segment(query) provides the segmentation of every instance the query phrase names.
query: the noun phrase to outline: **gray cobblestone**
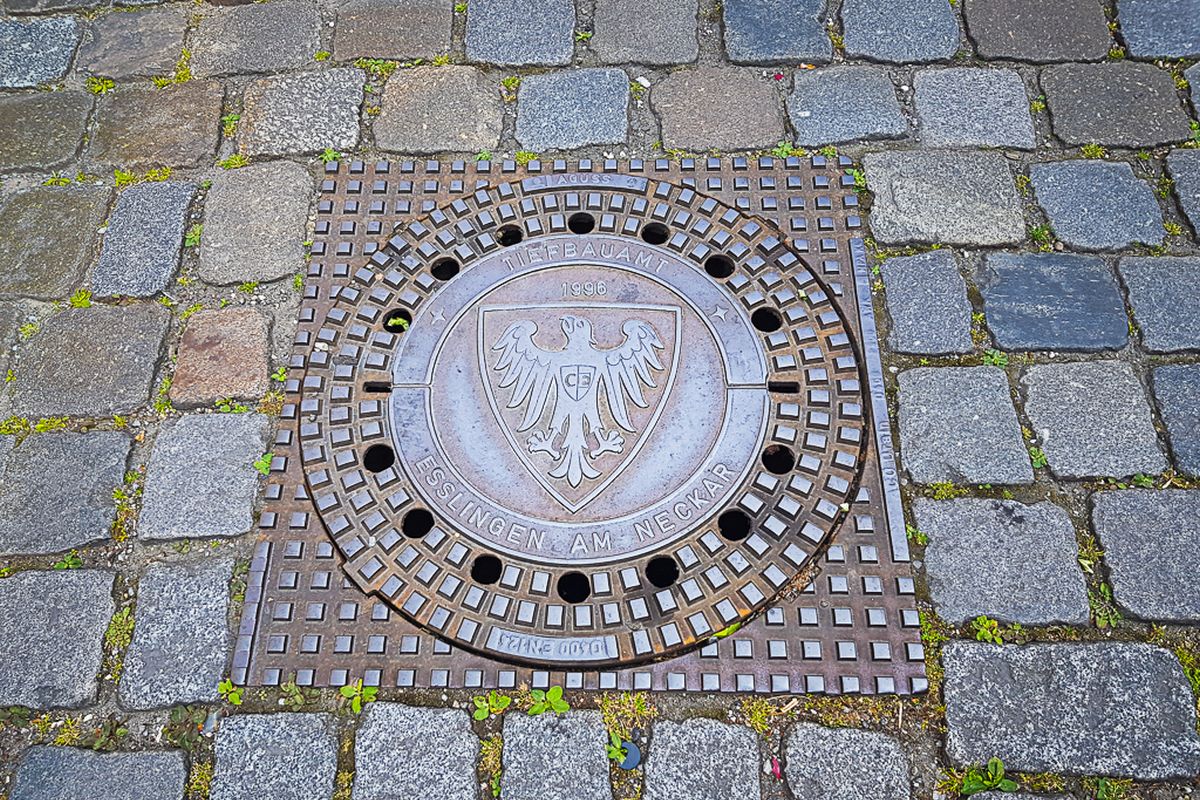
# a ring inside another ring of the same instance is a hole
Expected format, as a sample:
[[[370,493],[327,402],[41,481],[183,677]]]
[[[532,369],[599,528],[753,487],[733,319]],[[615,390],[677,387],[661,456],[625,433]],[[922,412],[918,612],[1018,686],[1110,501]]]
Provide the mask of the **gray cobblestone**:
[[[695,69],[676,71],[651,89],[650,103],[661,118],[663,141],[666,147],[702,150],[712,148],[727,150],[775,146],[786,134],[776,91],[753,70],[723,67],[702,67]],[[695,103],[698,96],[706,98],[704,104]]]
[[[1167,159],[1169,175],[1174,182],[1174,189],[1180,204],[1194,231],[1200,234],[1200,150],[1188,149],[1180,149],[1171,151]],[[1194,70],[1193,80],[1200,84],[1200,70]],[[1200,103],[1200,95],[1197,95],[1197,102]],[[1193,91],[1200,92],[1200,88]]]
[[[0,170],[59,167],[73,159],[78,151],[92,103],[91,97],[81,92],[65,90],[61,92],[0,97]]]
[[[66,297],[83,282],[86,269],[94,254],[97,231],[104,219],[111,192],[106,187],[72,186],[68,187],[36,187],[11,196],[0,209],[0,292],[43,299],[60,299]]]
[[[1175,258],[1125,258],[1120,262],[1119,270],[1129,293],[1130,304],[1145,347],[1152,352],[1160,353],[1187,350],[1200,350],[1200,287],[1197,283],[1197,277],[1200,273],[1200,257],[1179,257]]]
[[[859,139],[890,139],[904,137],[908,132],[908,125],[895,94],[895,88],[885,70],[863,66],[844,66],[796,72],[793,83],[794,87],[786,102],[788,113],[799,144],[810,145],[838,144]]]
[[[881,271],[886,289],[885,299],[892,324],[889,334],[889,346],[897,352],[934,355],[971,352],[973,348],[971,333],[971,308],[964,279],[959,271],[954,254],[948,250],[937,250],[908,257],[890,258],[882,266]]]
[[[1160,413],[1167,428],[1171,447],[1176,465],[1185,472],[1194,476],[1200,476],[1200,364],[1178,364],[1158,367],[1153,371],[1154,391]]]
[[[382,112],[373,125],[377,144],[384,149],[407,153],[434,153],[446,151],[463,151],[472,153],[497,147],[502,129],[502,105],[497,85],[482,72],[470,67],[449,66],[435,67],[431,66],[402,71],[389,79],[384,95]]]
[[[80,35],[79,25],[75,17],[54,17],[23,21],[0,19],[0,88],[25,88],[53,82],[63,77],[68,68]]]
[[[1161,211],[1150,187],[1135,176],[1129,164],[1090,160],[1074,160],[1035,164],[1029,169],[1038,204],[1044,209],[1056,236],[1065,244],[1078,249],[1099,251],[1122,249],[1137,243],[1159,245],[1165,237]]]
[[[156,167],[197,167],[210,165],[215,157],[224,92],[219,82],[195,80],[161,89],[126,89],[108,94],[100,100],[96,127],[86,156],[99,168],[142,171]]]
[[[508,800],[540,800],[551,797],[566,800],[599,800],[612,797],[605,746],[609,740],[599,713],[594,711],[573,711],[565,716],[549,713],[533,717],[521,714],[509,714],[504,719],[504,772],[501,780],[502,796]],[[570,762],[570,770],[561,770],[561,765]],[[648,775],[646,784],[649,791],[650,779]]]
[[[640,0],[598,0],[593,23],[594,33],[590,46],[603,62],[614,64],[632,63],[654,65],[670,65],[694,62],[698,55],[697,24],[698,0],[675,0],[669,3],[645,3]]]
[[[1117,0],[1117,19],[1131,55],[1141,58],[1184,58],[1200,56],[1200,0]]]
[[[295,69],[313,63],[313,55],[320,47],[319,31],[320,19],[315,6],[303,0],[279,0],[275,2],[207,8],[193,36],[192,48],[192,69],[200,78]]]
[[[703,797],[709,800],[759,800],[760,761],[758,741],[753,731],[744,726],[727,724],[711,719],[694,718],[682,722],[662,721],[654,723],[653,740],[646,763],[644,800],[673,800]]]
[[[149,296],[163,290],[178,267],[188,208],[196,189],[195,185],[175,182],[146,183],[129,188],[121,193],[108,223],[101,254],[92,276],[92,289],[99,295]]]
[[[1187,117],[1180,104],[1170,74],[1150,64],[1119,61],[1097,64],[1066,64],[1046,68],[1041,75],[1041,84],[1048,101],[1053,130],[1066,144],[1079,145],[1090,143],[1126,147],[1147,147],[1185,140],[1190,134]]]
[[[827,63],[832,57],[832,46],[824,27],[825,0],[792,0],[786,3],[775,0],[726,0],[722,6],[725,48],[729,59],[734,63],[749,64],[795,62]]]
[[[957,19],[951,6],[940,0],[844,0],[841,10],[845,51],[848,56],[900,63],[930,62],[950,59],[958,51],[961,36]]]
[[[72,747],[35,746],[24,752],[18,765],[11,796],[12,800],[64,800],[68,798],[120,798],[124,800],[172,800],[183,795],[187,771],[182,751],[158,751],[103,753]]]
[[[980,55],[985,58],[1043,62],[1072,61],[1095,61],[1105,57],[1113,43],[1102,6],[1094,0],[1057,0],[1053,4],[1040,0],[965,0],[964,7],[966,25]]]
[[[440,54],[449,52],[453,14],[451,0],[351,0],[338,8],[333,40],[333,55],[336,60],[345,61],[360,58],[412,59],[416,58],[431,59]]]
[[[628,135],[629,79],[624,71],[617,69],[582,69],[525,77],[520,87],[516,134],[518,141],[531,150],[571,149],[594,144],[611,144],[624,142]]]
[[[289,713],[285,714],[250,714],[233,716],[224,720],[216,736],[215,750],[216,764],[211,790],[211,800],[329,800],[334,790],[338,749],[333,719],[330,715],[315,713]]]
[[[179,6],[162,6],[151,10],[105,14],[94,21],[79,52],[78,67],[92,74],[117,79],[169,75],[174,70],[184,44],[184,36],[188,21],[185,9]]]
[[[1035,146],[1034,130],[1024,83],[1016,71],[1005,69],[950,68],[921,70],[914,79],[916,107],[920,121],[922,142],[934,147],[972,147],[977,146],[1031,149]]]
[[[466,30],[466,53],[469,60],[501,65],[565,65],[569,63],[574,51],[575,8],[571,0],[545,0],[536,4],[525,3],[520,0],[473,0],[469,7]]]
[[[374,703],[367,711],[355,738],[355,762],[356,772],[353,794],[354,800],[375,800],[382,797],[409,798],[425,797],[449,800],[476,800],[478,795],[475,766],[479,752],[479,740],[471,729],[469,715],[463,710],[415,708],[396,703]],[[562,762],[548,767],[551,773],[561,772]],[[512,767],[505,758],[505,780]],[[406,766],[401,770],[394,769],[394,765],[402,761]],[[573,775],[576,756],[572,755],[572,773],[562,773]],[[510,800],[520,800],[516,794]]]
[[[364,74],[362,70],[351,68],[337,68],[323,71],[297,73],[266,78],[251,83],[246,89],[243,129],[239,134],[240,148],[248,155],[280,155],[318,153],[327,148],[344,151],[355,149],[359,139],[359,107],[363,98]]]
[[[878,732],[849,729],[832,729],[809,723],[796,723],[787,735],[785,746],[785,775],[793,796],[798,800],[907,800],[911,797],[908,761],[899,743],[894,739]]]

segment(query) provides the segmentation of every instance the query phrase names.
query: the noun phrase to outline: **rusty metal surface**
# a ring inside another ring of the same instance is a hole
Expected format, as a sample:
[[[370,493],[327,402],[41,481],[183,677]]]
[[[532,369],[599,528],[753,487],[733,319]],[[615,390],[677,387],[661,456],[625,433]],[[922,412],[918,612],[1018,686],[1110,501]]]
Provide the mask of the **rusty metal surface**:
[[[558,682],[574,687],[714,690],[911,692],[924,689],[918,626],[897,498],[889,505],[875,439],[865,431],[864,390],[879,387],[877,352],[860,359],[851,343],[870,306],[854,302],[865,276],[855,197],[836,170],[818,158],[797,160],[502,165],[423,162],[332,165],[323,184],[306,296],[235,662],[235,677],[247,682],[334,685],[360,677],[380,685],[477,687]],[[601,421],[585,448],[567,452],[567,423],[555,430],[553,408],[509,403],[518,380],[496,364],[520,353],[549,369],[545,394]],[[713,511],[650,536],[627,521],[707,474]],[[639,333],[658,344],[642,367],[641,404],[594,376]],[[542,538],[468,525],[467,497],[544,529],[584,517],[593,536],[580,543],[569,528]],[[812,585],[779,603],[771,599],[840,526]],[[724,508],[739,508],[756,521],[751,536],[723,538],[713,519]],[[767,447],[790,449],[799,466],[780,477],[762,466]],[[585,598],[556,591],[564,574],[585,575]],[[665,589],[650,584],[651,559],[672,558]],[[757,330],[752,314],[765,306],[777,309],[778,330]],[[765,612],[729,638],[712,642],[710,634],[766,608]],[[365,467],[366,448],[382,445],[397,461]],[[670,225],[667,240],[649,245],[642,233],[653,223]],[[712,453],[732,462],[721,472],[739,481],[711,481]],[[718,262],[707,277],[698,272],[714,253],[730,254],[737,268]],[[443,492],[447,445],[460,472]],[[721,425],[739,393],[752,400],[734,413],[738,426]],[[428,507],[434,524],[422,517],[405,536],[405,515]],[[378,250],[397,222],[424,217]],[[412,322],[406,329],[385,323],[400,308]],[[804,254],[821,278],[811,275],[791,249]],[[661,455],[681,440],[684,458]],[[755,435],[720,440],[732,427]],[[668,658],[708,639],[700,650]]]

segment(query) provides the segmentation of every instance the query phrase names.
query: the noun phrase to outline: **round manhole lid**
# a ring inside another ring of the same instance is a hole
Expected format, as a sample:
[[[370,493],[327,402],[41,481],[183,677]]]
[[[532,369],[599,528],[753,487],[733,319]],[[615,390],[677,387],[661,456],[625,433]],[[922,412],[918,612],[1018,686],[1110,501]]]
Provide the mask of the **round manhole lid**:
[[[315,340],[303,389],[301,436],[309,491],[353,581],[453,643],[500,658],[551,666],[607,666],[656,659],[682,651],[755,613],[800,573],[847,512],[863,456],[865,422],[859,366],[849,331],[825,289],[774,230],[689,188],[623,174],[543,176],[480,190],[401,230],[340,289]]]

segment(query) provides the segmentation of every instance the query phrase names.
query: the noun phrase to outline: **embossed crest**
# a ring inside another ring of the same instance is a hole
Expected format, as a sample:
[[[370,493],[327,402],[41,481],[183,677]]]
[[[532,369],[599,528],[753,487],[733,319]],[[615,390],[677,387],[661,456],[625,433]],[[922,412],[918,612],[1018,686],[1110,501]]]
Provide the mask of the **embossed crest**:
[[[657,420],[674,384],[678,365],[681,328],[679,307],[641,304],[608,303],[576,305],[558,304],[487,306],[479,308],[479,369],[494,418],[520,460],[541,486],[569,511],[576,512],[602,493],[634,460]]]

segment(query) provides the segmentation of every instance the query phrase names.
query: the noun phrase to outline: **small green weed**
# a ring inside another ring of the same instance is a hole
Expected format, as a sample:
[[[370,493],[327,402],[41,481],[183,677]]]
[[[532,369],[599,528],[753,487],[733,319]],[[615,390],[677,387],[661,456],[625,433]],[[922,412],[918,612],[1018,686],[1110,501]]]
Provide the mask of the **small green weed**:
[[[1048,252],[1054,249],[1055,240],[1051,226],[1048,224],[1038,224],[1029,228],[1029,237],[1041,252]]]
[[[966,495],[968,490],[966,488],[958,487],[948,481],[935,482],[928,485],[929,492],[933,499],[938,500],[946,500],[958,498]]]
[[[922,546],[927,545],[929,541],[928,535],[920,530],[915,526],[911,524],[906,524],[906,533],[908,540]]]
[[[167,743],[190,753],[196,746],[200,742],[207,714],[207,710],[201,706],[176,706],[170,711],[167,723],[162,730],[163,736]]]
[[[373,78],[377,80],[386,80],[399,67],[399,62],[392,60],[365,58],[360,58],[353,62],[354,66],[364,70]]]
[[[243,702],[243,688],[234,685],[230,679],[224,679],[218,683],[218,692],[221,697],[234,706],[241,706]]]
[[[538,154],[530,151],[521,150],[516,152],[514,157],[517,164],[523,166],[524,166],[538,159]]]
[[[503,740],[501,734],[494,734],[481,742],[479,765],[479,770],[486,780],[491,793],[494,798],[499,798],[501,789]]]
[[[563,699],[563,690],[561,686],[553,686],[546,690],[534,689],[530,691],[533,702],[527,711],[529,715],[534,716],[539,715],[549,710],[557,714],[566,713],[570,708],[569,703]]]
[[[999,645],[1004,643],[1000,630],[999,623],[995,620],[983,615],[981,615],[972,620],[971,627],[977,641],[985,642]]]
[[[115,83],[112,79],[93,76],[89,76],[85,81],[85,88],[93,94],[102,96],[114,90],[115,88]]]
[[[590,40],[594,35],[592,31],[577,30],[575,33],[575,40],[578,42],[586,42]]]
[[[164,76],[157,76],[150,78],[156,87],[161,89],[172,85],[186,82],[192,80],[192,74],[190,66],[191,52],[186,48],[182,48],[180,56],[176,63],[174,71],[168,75]]]
[[[1106,158],[1108,154],[1105,148],[1098,144],[1094,143],[1089,143],[1081,146],[1081,153],[1085,158],[1092,159],[1101,159]]]
[[[237,132],[240,119],[240,114],[230,112],[221,117],[222,128],[222,132],[225,138],[233,138]]]
[[[237,290],[238,291],[245,294],[253,294],[257,289],[260,283],[256,281],[247,281],[238,285]]]
[[[217,166],[227,170],[241,168],[249,165],[250,161],[245,155],[239,153],[235,153],[217,162]]]
[[[223,398],[217,401],[214,408],[220,413],[227,413],[240,414],[250,412],[250,407],[231,398]]]
[[[264,454],[253,463],[254,468],[264,476],[268,475],[270,471],[273,458],[273,454],[269,452]]]
[[[432,60],[431,64],[436,67],[445,66],[451,64],[451,56],[447,53],[437,54]]]
[[[321,162],[325,164],[342,160],[345,156],[337,150],[330,148],[325,148],[318,157]]]
[[[314,53],[314,60],[318,62],[323,62],[328,60],[332,55],[331,51],[319,50]]]
[[[77,550],[72,549],[68,554],[64,556],[53,564],[53,570],[70,570],[82,568],[83,562]]]
[[[92,305],[92,293],[88,290],[82,288],[75,291],[68,299],[68,306],[79,309],[88,308]]]
[[[1043,94],[1034,99],[1030,104],[1030,111],[1035,114],[1045,111],[1047,107],[1045,94]]]
[[[168,376],[163,378],[157,390],[152,404],[153,410],[161,416],[165,416],[174,412],[174,408],[169,396],[172,383],[172,378]]]
[[[1110,585],[1104,581],[1100,581],[1095,589],[1089,589],[1089,604],[1093,618],[1098,628],[1105,629],[1115,628],[1122,621],[1122,616],[1116,606]]]
[[[1042,448],[1035,446],[1029,446],[1029,453],[1032,466],[1036,469],[1041,469],[1048,466],[1048,459]]]
[[[1120,779],[1101,777],[1097,778],[1084,778],[1083,787],[1096,800],[1125,800],[1129,797],[1132,790],[1132,781],[1128,779]]]
[[[42,183],[43,186],[66,186],[72,183],[71,179],[58,172],[54,172],[49,178],[45,179]]]
[[[348,701],[351,711],[355,714],[360,714],[365,705],[375,701],[378,688],[373,686],[364,686],[361,678],[352,684],[347,684],[340,687],[339,692],[344,701]]]
[[[974,767],[968,768],[964,777],[959,791],[964,795],[971,795],[990,790],[997,790],[1007,793],[1016,792],[1019,788],[1016,782],[1006,777],[1003,762],[998,758],[994,757],[988,760],[986,768]]]
[[[512,698],[492,689],[486,696],[481,695],[472,697],[472,701],[475,707],[473,714],[475,720],[484,720],[493,715],[500,715],[512,704]]]
[[[764,698],[755,696],[743,699],[740,708],[744,723],[760,736],[765,738],[770,731],[772,719],[777,715],[777,707]]]
[[[463,2],[459,2],[454,5],[454,12],[458,14],[466,13],[468,8],[468,4]]]
[[[185,234],[184,243],[185,247],[192,248],[199,247],[202,238],[203,230],[203,223],[195,223],[189,227]]]
[[[983,364],[993,366],[1004,368],[1008,366],[1008,356],[1004,353],[998,350],[989,348],[984,353],[982,359]]]

